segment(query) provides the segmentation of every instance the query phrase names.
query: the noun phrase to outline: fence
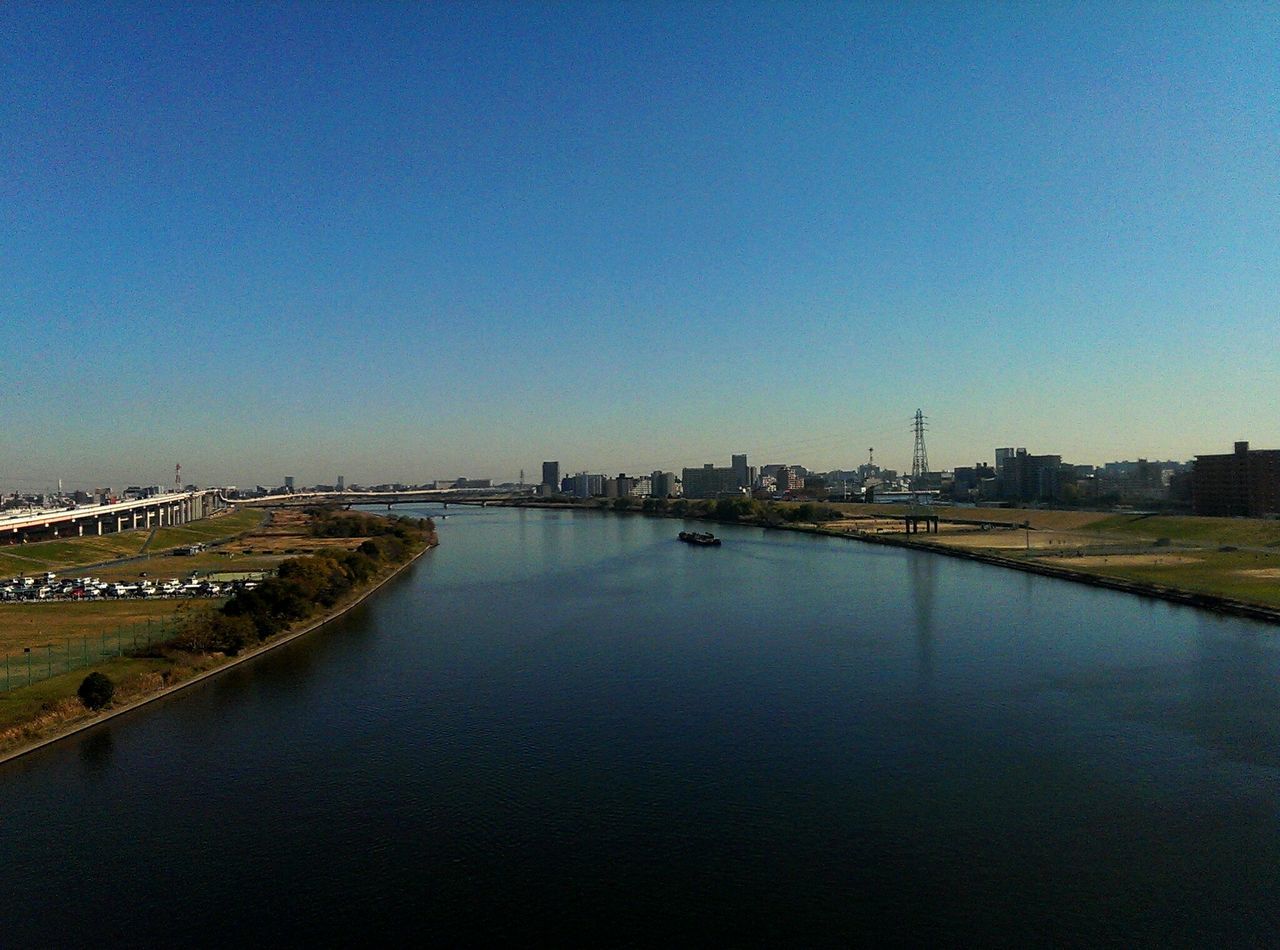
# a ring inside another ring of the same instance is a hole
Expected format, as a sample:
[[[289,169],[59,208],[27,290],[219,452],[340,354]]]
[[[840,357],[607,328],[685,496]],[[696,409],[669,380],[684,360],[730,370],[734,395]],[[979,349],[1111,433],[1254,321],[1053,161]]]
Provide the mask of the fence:
[[[134,624],[96,635],[53,639],[48,642],[24,648],[21,652],[3,656],[3,670],[0,674],[0,692],[16,689],[111,658],[133,654],[174,638],[178,632],[174,623],[153,621]]]

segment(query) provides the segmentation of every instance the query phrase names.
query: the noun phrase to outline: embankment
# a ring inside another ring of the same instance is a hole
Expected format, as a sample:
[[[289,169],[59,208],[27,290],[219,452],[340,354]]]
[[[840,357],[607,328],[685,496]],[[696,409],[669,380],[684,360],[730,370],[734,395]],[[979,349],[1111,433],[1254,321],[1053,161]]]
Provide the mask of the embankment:
[[[315,631],[348,613],[419,560],[425,554],[437,546],[438,540],[434,539],[407,560],[319,617],[304,621],[296,628],[280,634],[214,667],[175,684],[147,694],[118,707],[107,709],[98,714],[69,722],[65,728],[24,745],[0,753],[0,765],[23,756],[151,704],[164,699],[259,657]]]
[[[1196,591],[1134,579],[1116,578],[1037,561],[1012,558],[987,551],[938,544],[914,538],[826,529],[819,524],[774,524],[756,520],[742,520],[734,523],[834,537],[867,543],[909,548],[946,556],[966,559],[996,566],[1167,601],[1206,610],[1280,624],[1280,609],[1210,593]],[[535,500],[522,500],[519,506],[572,508],[720,523],[727,523],[694,511],[672,512],[646,511],[639,509],[593,508],[561,502],[541,503]]]
[[[1036,561],[1011,558],[987,552],[936,544],[925,541],[876,535],[851,535],[847,533],[807,529],[827,536],[844,537],[870,543],[910,548],[960,558],[1031,573],[1168,601],[1194,607],[1280,624],[1280,610],[1220,596],[1141,581],[1110,577]]]

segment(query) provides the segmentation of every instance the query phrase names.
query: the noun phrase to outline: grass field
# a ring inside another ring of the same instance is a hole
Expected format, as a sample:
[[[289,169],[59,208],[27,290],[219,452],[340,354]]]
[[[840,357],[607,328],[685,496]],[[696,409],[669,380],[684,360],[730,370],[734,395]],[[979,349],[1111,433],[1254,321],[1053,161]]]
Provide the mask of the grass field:
[[[252,509],[240,509],[229,514],[196,521],[183,525],[161,528],[157,531],[148,548],[148,552],[160,553],[173,548],[198,543],[207,544],[229,538],[258,527],[263,520],[264,511]]]
[[[1026,557],[1052,565],[1118,579],[1143,582],[1280,608],[1280,521],[1268,520],[1019,509],[938,508],[929,511],[940,518],[939,534],[911,534],[911,540],[1015,558]],[[896,505],[837,505],[849,518],[822,526],[825,531],[874,534],[905,538],[902,516],[919,511]],[[997,527],[1028,522],[1031,529]],[[996,527],[985,531],[976,523],[986,522]]]
[[[1156,539],[1167,538],[1175,542],[1215,546],[1228,545],[1258,547],[1280,548],[1280,521],[1259,519],[1246,519],[1179,516],[1120,516],[1109,516],[1091,527],[1096,530],[1108,534]]]
[[[1203,550],[1191,557],[1183,554],[1149,555],[1143,560],[1129,557],[1048,560],[1048,562],[1072,569],[1120,579],[1144,581],[1185,590],[1225,597],[1280,608],[1280,555],[1260,552]]]
[[[149,622],[156,623],[174,615],[181,606],[204,601],[142,600],[128,599],[88,603],[78,602],[0,604],[0,656],[11,653],[21,653],[24,647],[42,646],[50,642],[63,642],[67,639],[99,635],[104,632]]]
[[[138,555],[148,533],[144,530],[132,530],[108,535],[56,540],[23,545],[6,546],[0,549],[0,577],[65,570],[86,565]]]
[[[138,556],[151,533],[146,528],[103,535],[88,535],[29,544],[0,547],[0,578],[51,571],[65,572],[104,562]],[[196,543],[209,543],[235,537],[258,526],[264,516],[260,510],[247,509],[194,522],[187,525],[158,529],[148,549],[160,553],[178,546]]]

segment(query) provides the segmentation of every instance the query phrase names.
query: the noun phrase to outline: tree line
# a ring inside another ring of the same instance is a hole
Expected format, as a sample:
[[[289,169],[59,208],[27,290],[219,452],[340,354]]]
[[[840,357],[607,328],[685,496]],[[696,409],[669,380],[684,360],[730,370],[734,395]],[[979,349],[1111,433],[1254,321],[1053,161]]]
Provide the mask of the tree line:
[[[354,550],[331,549],[284,560],[275,575],[251,590],[240,591],[218,609],[189,615],[172,646],[194,652],[223,652],[232,656],[282,631],[294,623],[327,611],[347,594],[372,580],[382,570],[405,562],[435,540],[432,520],[403,517],[390,518],[325,508],[309,510],[311,536],[326,538],[365,538]]]

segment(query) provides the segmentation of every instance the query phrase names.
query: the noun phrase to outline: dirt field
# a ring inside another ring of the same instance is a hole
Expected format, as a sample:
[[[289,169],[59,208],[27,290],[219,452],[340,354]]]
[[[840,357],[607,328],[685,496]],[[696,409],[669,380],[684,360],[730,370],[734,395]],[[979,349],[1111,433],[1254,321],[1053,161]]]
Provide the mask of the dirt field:
[[[1253,569],[1243,569],[1236,572],[1239,576],[1264,580],[1280,580],[1280,568],[1255,568]]]
[[[1032,529],[1053,530],[1082,530],[1112,518],[1112,514],[1096,512],[1066,511],[1023,509],[938,507],[929,511],[941,518],[959,522],[986,522],[995,525],[1021,524],[1029,520]],[[892,504],[866,505],[834,504],[854,517],[862,515],[885,517],[901,516],[906,506]]]
[[[1098,555],[1079,557],[1072,557],[1067,560],[1066,566],[1083,568],[1103,566],[1120,567],[1171,566],[1198,564],[1204,563],[1201,557],[1164,553],[1159,554],[1136,554]]]

